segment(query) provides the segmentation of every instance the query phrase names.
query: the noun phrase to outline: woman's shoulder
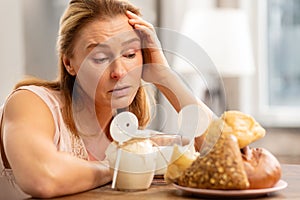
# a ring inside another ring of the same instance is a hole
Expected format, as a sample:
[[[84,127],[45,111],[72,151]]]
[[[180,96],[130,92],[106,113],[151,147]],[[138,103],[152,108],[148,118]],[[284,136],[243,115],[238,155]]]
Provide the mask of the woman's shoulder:
[[[19,88],[17,89],[12,92],[7,99],[3,108],[8,113],[14,114],[21,115],[19,114],[26,112],[27,114],[26,110],[31,111],[38,110],[42,111],[50,108],[51,111],[51,107],[53,107],[52,103],[49,103],[49,97],[52,95],[48,95],[46,91],[38,90],[37,88],[29,86],[25,86],[27,87]]]
[[[9,97],[8,100],[12,98],[17,99],[23,99],[25,98],[31,100],[29,99],[33,99],[33,100],[37,97],[43,101],[47,105],[51,108],[54,107],[61,107],[62,102],[60,92],[52,89],[41,86],[31,85],[27,85],[29,86],[22,86],[14,90]]]
[[[51,114],[56,120],[61,108],[60,98],[54,90],[48,89],[44,87],[38,86],[31,86],[23,86],[18,88],[11,93],[8,97],[3,107],[3,112],[5,112],[7,116],[12,116],[13,118],[16,116],[24,116],[33,114],[36,116],[46,114],[46,116],[50,116],[47,113]]]

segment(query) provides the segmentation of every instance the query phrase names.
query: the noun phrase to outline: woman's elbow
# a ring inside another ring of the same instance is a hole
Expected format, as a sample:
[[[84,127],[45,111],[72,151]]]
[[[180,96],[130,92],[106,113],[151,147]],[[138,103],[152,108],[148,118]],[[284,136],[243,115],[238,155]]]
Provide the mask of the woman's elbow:
[[[29,180],[17,182],[20,187],[24,192],[33,197],[40,198],[51,198],[53,197],[62,195],[62,188],[58,186],[57,182],[54,178],[50,177],[40,176],[42,177],[34,178],[33,178]]]

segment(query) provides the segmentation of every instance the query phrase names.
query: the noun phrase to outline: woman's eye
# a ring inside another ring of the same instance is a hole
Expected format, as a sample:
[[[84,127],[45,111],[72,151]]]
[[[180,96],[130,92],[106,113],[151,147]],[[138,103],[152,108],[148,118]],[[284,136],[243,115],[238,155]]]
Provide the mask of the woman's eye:
[[[131,51],[127,51],[124,55],[124,57],[131,59],[135,58],[136,54],[136,50],[129,50]]]
[[[137,53],[129,53],[131,54],[127,54],[124,56],[128,58],[131,59],[135,58],[136,54]]]
[[[101,64],[105,63],[109,61],[109,58],[107,57],[103,57],[105,58],[95,58],[93,59],[95,63],[100,64]]]

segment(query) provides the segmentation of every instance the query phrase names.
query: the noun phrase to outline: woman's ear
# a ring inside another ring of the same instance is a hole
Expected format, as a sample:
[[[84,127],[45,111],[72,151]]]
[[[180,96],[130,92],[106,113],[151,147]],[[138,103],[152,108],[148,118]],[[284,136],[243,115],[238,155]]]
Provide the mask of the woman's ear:
[[[70,75],[75,76],[76,75],[76,71],[75,70],[71,64],[69,57],[68,59],[64,54],[63,58],[63,62],[66,69]]]

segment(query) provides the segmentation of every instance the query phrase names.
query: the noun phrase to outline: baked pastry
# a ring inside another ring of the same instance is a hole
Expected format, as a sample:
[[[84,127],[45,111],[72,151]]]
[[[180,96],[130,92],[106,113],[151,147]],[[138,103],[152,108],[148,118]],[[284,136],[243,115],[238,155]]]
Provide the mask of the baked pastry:
[[[241,152],[242,152],[242,156],[244,165],[250,185],[249,189],[255,189],[268,188],[272,187],[278,182],[281,177],[281,167],[279,162],[273,154],[272,154],[267,150],[263,148],[251,148],[248,146],[244,148],[243,148]]]
[[[196,151],[201,152],[202,155],[207,153],[211,149],[218,139],[218,138],[221,133],[228,134],[232,134],[236,136],[239,144],[239,148],[241,149],[254,142],[264,137],[266,132],[264,128],[252,117],[239,111],[228,111],[223,113],[221,117],[222,121],[221,131],[218,136],[217,134],[212,135],[208,134],[208,129],[207,129],[205,133],[199,137],[195,138],[195,147]],[[215,127],[210,127],[208,128],[213,129]]]
[[[252,149],[248,146],[253,142],[265,136],[265,130],[250,116],[238,111],[228,111],[223,114],[220,119],[212,121],[205,134],[195,139],[195,149],[200,152],[200,156],[174,181],[180,185],[190,187],[210,189],[256,189],[273,187],[281,177],[281,167],[279,162],[274,155],[264,148],[254,148]]]
[[[178,177],[180,177],[185,170],[191,165],[199,154],[197,153],[193,153],[189,151],[182,152],[177,145],[175,145],[173,151],[172,155],[165,174],[164,173],[164,178],[167,183],[177,182]]]
[[[241,149],[254,142],[264,137],[266,132],[264,128],[251,116],[246,114],[239,111],[228,111],[223,113],[221,117],[221,119],[225,122],[222,131],[222,133],[227,133],[235,135],[238,140],[240,150]]]
[[[216,135],[220,136],[216,143],[208,154],[204,156],[205,157],[200,156],[194,161],[190,167],[185,170],[183,174],[179,177],[178,182],[179,185],[187,187],[210,189],[247,189],[249,186],[249,184],[238,144],[235,136],[230,134],[220,134],[222,129],[223,124],[223,120],[214,120],[210,125],[208,133],[210,135]]]

